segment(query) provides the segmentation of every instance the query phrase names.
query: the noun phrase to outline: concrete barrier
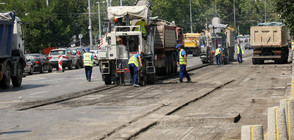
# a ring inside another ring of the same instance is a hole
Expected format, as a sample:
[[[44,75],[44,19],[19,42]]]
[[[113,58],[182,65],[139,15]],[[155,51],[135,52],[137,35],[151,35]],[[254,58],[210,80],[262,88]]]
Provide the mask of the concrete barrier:
[[[284,99],[286,100],[281,100],[280,102],[280,106],[285,110],[286,120],[287,127],[288,139],[290,140],[294,139],[294,99]]]
[[[273,107],[268,109],[268,140],[288,140],[288,137],[286,123],[286,119],[285,110],[281,107]]]
[[[241,133],[241,140],[264,140],[263,133],[263,126],[261,125],[245,125],[247,126],[242,126]]]

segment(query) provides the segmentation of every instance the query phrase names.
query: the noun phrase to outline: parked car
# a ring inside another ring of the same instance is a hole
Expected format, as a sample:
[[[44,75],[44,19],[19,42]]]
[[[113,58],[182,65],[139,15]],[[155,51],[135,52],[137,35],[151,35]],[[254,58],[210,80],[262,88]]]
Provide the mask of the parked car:
[[[91,52],[94,56],[94,63],[95,65],[99,65],[98,56],[98,50],[90,50],[90,54]]]
[[[83,62],[83,55],[86,51],[85,52],[84,48],[78,47],[74,48],[69,48],[72,50],[72,54],[75,55],[76,59],[77,57],[77,63],[80,65],[76,65],[76,68],[81,68],[79,67],[83,68],[84,67]]]
[[[70,71],[74,65],[74,67],[79,67],[76,65],[80,65],[77,62],[78,59],[72,54],[72,50],[67,48],[64,48],[60,49],[55,49],[51,50],[48,56],[48,58],[50,61],[54,69],[55,67],[58,71],[58,59],[60,55],[62,58],[62,66],[63,68],[67,67]]]
[[[45,71],[52,72],[52,66],[49,60],[45,55],[41,54],[25,54],[26,59],[33,64],[33,70],[28,74],[33,74],[32,72],[38,72],[43,73]]]
[[[34,67],[32,62],[27,60],[27,58],[25,58],[26,66],[24,68],[24,73],[29,73],[27,74],[32,75],[34,71]]]

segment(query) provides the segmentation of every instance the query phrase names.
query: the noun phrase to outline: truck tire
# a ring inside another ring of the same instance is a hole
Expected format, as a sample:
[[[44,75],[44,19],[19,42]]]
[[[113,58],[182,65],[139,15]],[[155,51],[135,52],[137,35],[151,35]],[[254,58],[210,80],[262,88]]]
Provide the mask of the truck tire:
[[[11,73],[11,69],[10,64],[9,66],[7,59],[4,63],[3,76],[3,78],[0,82],[0,87],[3,89],[8,89],[10,86]]]
[[[13,76],[12,79],[12,83],[13,87],[20,87],[22,82],[23,73],[23,69],[21,63],[19,62],[17,66],[17,72],[16,76]]]
[[[147,77],[147,83],[150,84],[154,84],[156,81],[156,74],[155,73],[153,74],[148,74]]]
[[[111,75],[103,75],[103,80],[104,78],[105,85],[110,85],[111,83]]]
[[[253,65],[258,64],[257,61],[257,59],[252,58],[252,63],[255,64]]]
[[[169,57],[166,56],[165,59],[165,65],[164,69],[165,71],[164,75],[169,75],[170,73],[169,69],[170,71],[169,66],[170,68]]]

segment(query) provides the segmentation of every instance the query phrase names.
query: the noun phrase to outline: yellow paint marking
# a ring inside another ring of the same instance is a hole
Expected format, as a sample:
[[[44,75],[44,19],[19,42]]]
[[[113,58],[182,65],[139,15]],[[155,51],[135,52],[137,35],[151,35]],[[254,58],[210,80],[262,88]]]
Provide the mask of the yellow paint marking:
[[[293,100],[294,96],[294,79],[292,79],[291,88],[291,97]]]
[[[279,140],[279,134],[278,121],[278,110],[277,109],[279,108],[275,108],[275,128],[276,140]]]
[[[290,119],[290,100],[286,100],[287,106],[287,122],[288,132],[288,136],[289,140],[291,140],[291,132],[290,134],[291,131],[290,122],[291,124]]]
[[[250,133],[251,139],[252,140],[254,140],[254,126],[250,126],[251,134]]]

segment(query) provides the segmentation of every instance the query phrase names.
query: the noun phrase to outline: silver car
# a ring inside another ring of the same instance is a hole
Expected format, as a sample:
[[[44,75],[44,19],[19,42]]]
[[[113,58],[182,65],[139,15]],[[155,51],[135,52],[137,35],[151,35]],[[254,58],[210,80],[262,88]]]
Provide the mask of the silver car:
[[[55,49],[51,50],[48,56],[48,58],[49,58],[53,68],[56,68],[58,71],[58,61],[59,57],[63,57],[61,58],[62,62],[62,66],[63,68],[67,67],[70,71],[74,65],[75,68],[78,64],[79,66],[76,56],[72,54],[72,50],[71,50],[67,48],[63,48],[61,49]]]

